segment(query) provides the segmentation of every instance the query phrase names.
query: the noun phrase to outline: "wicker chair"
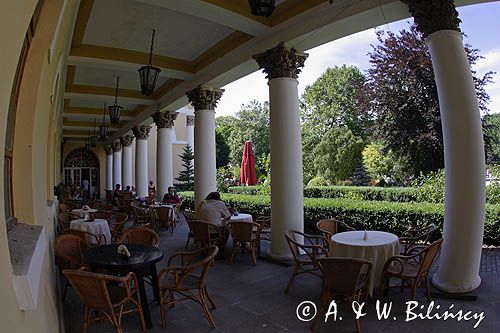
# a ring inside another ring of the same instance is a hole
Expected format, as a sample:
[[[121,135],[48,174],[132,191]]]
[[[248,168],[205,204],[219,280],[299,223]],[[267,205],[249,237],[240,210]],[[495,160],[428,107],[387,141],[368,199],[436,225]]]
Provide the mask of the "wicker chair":
[[[59,206],[59,212],[62,213],[68,213],[70,212],[69,207],[65,204],[61,203]]]
[[[345,223],[335,219],[325,219],[318,221],[316,225],[317,227],[328,242],[330,241],[332,236],[337,233],[341,231],[355,231],[355,229],[346,224]]]
[[[325,245],[326,242],[323,236],[318,236],[310,235],[294,230],[289,230],[285,232],[285,237],[289,246],[294,259],[295,264],[294,269],[285,290],[286,294],[294,282],[296,275],[307,273],[320,277],[322,275],[318,272],[319,268],[317,264],[317,260],[322,257],[326,257],[328,254]],[[297,239],[303,238],[303,243],[300,243]]]
[[[415,246],[424,246],[429,245],[431,241],[433,236],[437,230],[437,226],[433,224],[417,230],[413,229],[408,230],[403,233],[399,239],[401,252],[402,255],[408,255]]]
[[[62,234],[55,239],[54,249],[56,260],[56,264],[61,272],[65,269],[78,269],[86,266],[84,259],[84,254],[91,246],[86,240],[86,238],[73,234]],[[70,283],[66,280],[63,293],[63,301]]]
[[[141,330],[145,331],[145,323],[140,298],[136,288],[137,284],[137,279],[133,272],[121,277],[104,274],[93,273],[80,270],[64,270],[63,274],[68,279],[84,305],[84,315],[83,332],[87,332],[89,322],[93,320],[98,321],[107,319],[112,323],[117,333],[122,333],[121,323],[122,315],[129,313],[138,312],[140,321]],[[95,310],[98,316],[92,319],[92,314]],[[132,308],[123,309],[130,304]]]
[[[218,251],[218,246],[210,246],[191,252],[183,252],[172,255],[168,260],[167,267],[160,272],[158,281],[160,294],[160,304],[162,323],[164,328],[166,328],[166,311],[169,306],[172,307],[177,303],[187,300],[192,300],[201,305],[204,313],[210,324],[210,328],[215,328],[215,322],[208,308],[208,301],[214,309],[216,307],[209,294],[206,285],[206,278],[210,267],[213,263]],[[181,298],[175,298],[176,294],[181,295]]]
[[[316,263],[320,268],[322,273],[323,279],[321,297],[321,305],[317,314],[311,325],[313,330],[318,319],[322,318],[332,300],[343,300],[347,299],[349,302],[360,301],[362,296],[367,294],[368,283],[373,262],[365,260],[349,258],[341,258],[330,257],[317,259]],[[360,326],[359,319],[356,319],[356,332],[360,332]]]
[[[418,248],[414,248],[415,253],[406,256],[402,255],[394,256],[388,259],[384,266],[382,273],[382,277],[380,281],[380,292],[383,296],[385,288],[390,288],[390,278],[397,278],[402,280],[402,285],[397,287],[403,288],[407,287],[411,288],[411,292],[412,300],[415,300],[416,292],[417,287],[424,282],[426,289],[426,295],[429,302],[431,300],[430,291],[430,287],[428,278],[428,274],[434,261],[440,250],[442,239],[440,239],[427,246],[422,249]]]
[[[271,217],[269,216],[259,216],[255,219],[255,223],[258,223],[260,226],[260,230],[258,242],[258,256],[260,257],[261,248],[260,247],[261,241],[271,241]]]
[[[133,202],[129,204],[132,208],[134,215],[134,226],[138,226],[143,225],[150,223],[150,216],[148,210],[148,208],[136,202]]]
[[[224,254],[224,258],[227,258],[226,245],[228,236],[226,231],[227,229],[223,226],[215,223],[204,221],[194,220],[190,222],[190,227],[193,233],[194,241],[199,247],[206,247],[214,245],[222,249]]]
[[[63,234],[71,234],[76,235],[87,241],[87,242],[91,247],[93,246],[97,246],[106,244],[106,239],[104,234],[95,235],[95,234],[88,232],[80,230],[70,229],[68,229],[63,232]]]
[[[243,249],[245,249],[248,243],[251,254],[253,265],[256,265],[256,258],[255,253],[258,249],[261,225],[254,222],[250,222],[234,221],[227,224],[227,225],[231,233],[233,241],[233,246],[232,251],[229,262],[231,264],[237,251],[239,246]]]
[[[146,227],[131,227],[123,232],[118,242],[119,243],[125,243],[142,244],[157,247],[159,246],[159,237],[157,233],[151,229]]]
[[[100,210],[94,213],[93,214],[94,218],[100,219],[104,219],[108,221],[108,223],[110,219],[111,221],[112,215],[113,214],[108,211]]]
[[[152,210],[156,212],[159,221],[159,225],[162,227],[166,227],[171,230],[170,231],[172,236],[173,234],[174,227],[175,221],[175,215],[174,208],[166,206],[158,206],[160,207],[156,207]]]
[[[187,225],[188,223],[189,230],[186,242],[185,248],[187,249],[189,244],[189,240],[194,237],[193,234],[191,226],[191,221],[195,220],[195,216],[194,212],[185,210],[183,213],[184,216],[186,220]]]
[[[109,224],[112,238],[112,242],[115,243],[121,236],[123,232],[125,225],[128,220],[128,215],[125,213],[119,213],[115,216],[115,220],[113,224]]]

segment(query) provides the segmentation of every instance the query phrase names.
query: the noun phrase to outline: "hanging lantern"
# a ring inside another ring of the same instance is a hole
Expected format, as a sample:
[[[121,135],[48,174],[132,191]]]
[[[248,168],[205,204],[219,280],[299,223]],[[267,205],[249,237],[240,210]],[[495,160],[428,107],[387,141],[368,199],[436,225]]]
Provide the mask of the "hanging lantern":
[[[93,149],[94,148],[97,146],[97,142],[98,138],[96,134],[96,119],[94,119],[93,133],[92,134],[89,138],[90,145]]]
[[[252,14],[256,16],[260,16],[267,17],[271,16],[275,9],[275,0],[249,0],[249,4],[251,9]]]
[[[149,62],[147,66],[142,66],[138,71],[140,76],[140,80],[141,90],[142,94],[149,96],[154,92],[156,84],[157,79],[161,70],[159,68],[152,66],[152,59],[154,40],[155,35],[155,31],[153,28],[149,58]]]
[[[85,150],[90,150],[90,143],[87,137],[86,139],[85,137],[84,142],[84,146]]]
[[[105,122],[106,107],[106,103],[104,103],[103,116],[103,120],[101,125],[99,125],[99,136],[101,140],[105,140],[107,138],[108,126]]]
[[[117,100],[119,83],[119,77],[117,77],[117,82],[114,105],[108,107],[110,115],[110,123],[114,124],[118,124],[119,122],[121,111],[123,110],[123,106],[117,104]]]

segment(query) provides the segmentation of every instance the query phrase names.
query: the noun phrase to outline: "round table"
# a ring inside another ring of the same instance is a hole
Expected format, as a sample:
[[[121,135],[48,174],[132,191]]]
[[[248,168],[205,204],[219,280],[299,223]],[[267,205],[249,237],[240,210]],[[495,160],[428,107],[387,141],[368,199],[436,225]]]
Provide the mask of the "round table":
[[[119,244],[113,244],[100,246],[87,250],[85,257],[85,262],[89,264],[93,272],[99,268],[103,268],[107,270],[112,274],[122,274],[128,272],[134,272],[137,278],[139,292],[145,320],[146,326],[149,329],[153,327],[151,317],[147,296],[144,284],[144,277],[150,275],[151,277],[155,300],[159,300],[158,279],[156,264],[163,259],[163,252],[158,248],[151,246],[139,244],[125,244],[131,255],[130,257],[124,257],[117,252]]]
[[[80,209],[73,209],[71,212],[74,214],[79,215],[81,217],[85,217],[83,216],[87,213],[89,214],[94,213],[98,211],[97,209],[90,209],[86,210]]]
[[[111,243],[111,235],[109,227],[107,220],[103,219],[94,219],[93,221],[89,222],[83,219],[78,219],[70,221],[70,229],[84,231],[93,234],[97,236],[103,234],[105,238],[106,244]],[[92,238],[88,238],[88,241],[93,244],[97,242]]]
[[[253,222],[253,218],[252,215],[243,213],[239,213],[237,216],[233,215],[231,217],[229,221],[236,221],[249,222]]]
[[[336,234],[332,236],[329,249],[329,256],[333,257],[352,258],[370,260],[373,264],[370,276],[368,289],[371,296],[374,286],[379,286],[382,270],[387,260],[391,257],[399,254],[399,240],[397,236],[388,232],[374,231],[367,231],[367,239],[363,240],[365,231],[349,231]]]

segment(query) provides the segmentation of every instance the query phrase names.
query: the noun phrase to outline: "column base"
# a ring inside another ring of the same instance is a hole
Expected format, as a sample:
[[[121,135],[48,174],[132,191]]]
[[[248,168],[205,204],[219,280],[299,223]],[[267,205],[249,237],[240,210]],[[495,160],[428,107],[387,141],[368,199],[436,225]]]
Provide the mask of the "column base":
[[[280,254],[271,253],[273,252],[269,251],[265,253],[267,257],[268,258],[273,261],[275,261],[281,263],[289,262],[293,260],[293,256],[290,254],[286,255]]]
[[[473,281],[471,281],[465,285],[455,286],[440,280],[436,272],[432,277],[432,282],[435,287],[440,290],[449,293],[466,293],[474,290],[478,288],[481,283],[481,278],[477,274]]]

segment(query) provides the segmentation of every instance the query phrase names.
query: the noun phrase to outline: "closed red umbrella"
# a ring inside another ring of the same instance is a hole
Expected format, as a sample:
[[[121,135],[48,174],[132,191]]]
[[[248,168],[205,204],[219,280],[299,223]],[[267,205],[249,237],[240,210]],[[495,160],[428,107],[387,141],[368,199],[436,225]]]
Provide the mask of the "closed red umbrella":
[[[251,141],[246,141],[244,147],[242,162],[241,166],[240,183],[248,186],[251,185],[255,185],[257,182],[256,178],[255,165],[255,157],[253,152],[252,145]]]

